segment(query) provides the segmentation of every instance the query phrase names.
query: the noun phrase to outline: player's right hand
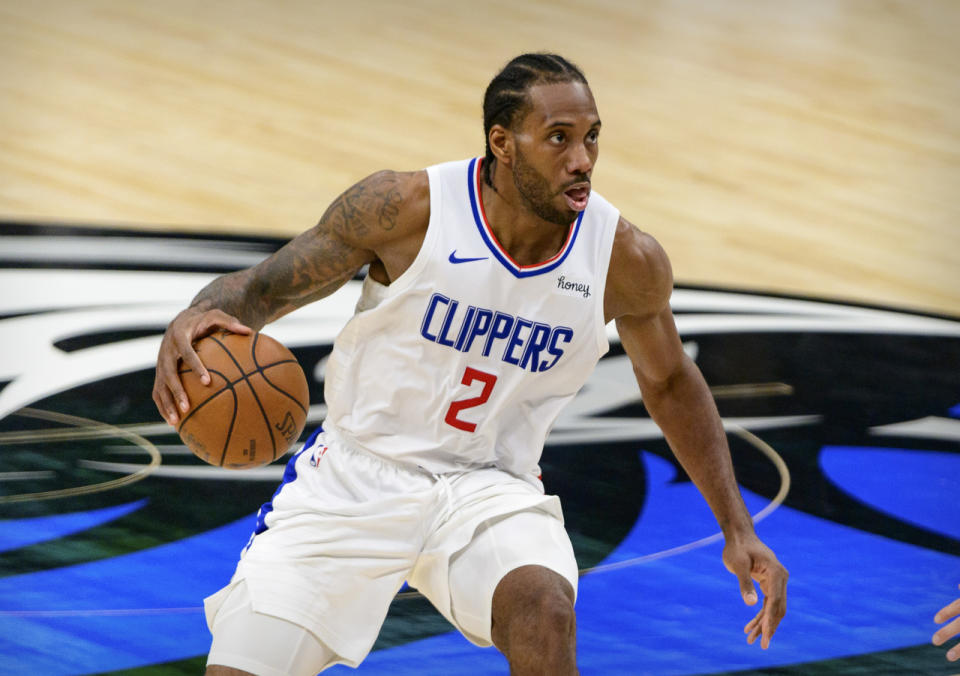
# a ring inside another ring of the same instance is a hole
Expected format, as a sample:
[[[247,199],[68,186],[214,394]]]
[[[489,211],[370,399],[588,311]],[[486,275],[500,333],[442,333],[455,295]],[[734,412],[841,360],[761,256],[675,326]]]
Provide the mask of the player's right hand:
[[[153,395],[153,399],[161,415],[170,425],[175,426],[179,421],[178,406],[180,412],[189,411],[190,403],[179,376],[179,361],[183,361],[184,365],[198,374],[204,386],[210,384],[210,376],[193,347],[196,341],[220,329],[225,329],[238,334],[249,334],[254,331],[235,317],[220,310],[202,310],[190,307],[178,314],[168,326],[161,343],[158,355]]]

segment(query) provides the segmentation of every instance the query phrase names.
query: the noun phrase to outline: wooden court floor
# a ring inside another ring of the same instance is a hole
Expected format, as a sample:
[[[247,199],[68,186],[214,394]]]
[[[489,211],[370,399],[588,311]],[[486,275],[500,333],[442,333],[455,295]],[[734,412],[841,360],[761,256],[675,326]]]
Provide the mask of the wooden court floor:
[[[486,83],[503,63],[521,51],[554,50],[581,64],[592,83],[605,126],[594,187],[666,246],[679,281],[816,295],[960,315],[960,44],[960,5],[950,0],[751,0],[449,1],[173,0],[164,3],[118,0],[0,0],[0,218],[181,230],[213,228],[227,232],[292,235],[313,224],[328,202],[350,183],[380,168],[412,169],[481,152],[480,100]]]
[[[151,409],[149,360],[163,325],[211,275],[255,260],[316,221],[328,203],[354,181],[380,168],[411,169],[482,153],[480,98],[488,80],[516,52],[556,50],[584,67],[604,122],[594,188],[662,243],[671,257],[678,286],[673,302],[686,346],[708,378],[729,428],[739,478],[764,536],[789,558],[796,594],[776,654],[746,653],[728,630],[743,622],[713,543],[660,558],[711,534],[712,525],[634,396],[618,379],[624,355],[615,344],[586,396],[550,439],[543,466],[550,488],[561,494],[581,569],[581,669],[584,674],[956,674],[928,642],[934,610],[954,596],[960,572],[960,124],[960,4],[949,0],[682,0],[356,1],[0,0],[0,600],[0,673],[119,673],[152,676],[200,672],[205,638],[199,600],[226,576],[249,529],[249,517],[275,488],[283,467],[229,481],[203,472]],[[474,652],[413,594],[396,600],[376,650],[359,673],[506,674],[495,652]],[[275,326],[309,373],[318,373],[336,329],[349,314],[351,290]],[[108,484],[110,490],[23,502],[16,495]],[[585,442],[598,452],[588,468],[580,450]],[[319,375],[311,399],[323,407]],[[117,368],[96,370],[106,353]]]

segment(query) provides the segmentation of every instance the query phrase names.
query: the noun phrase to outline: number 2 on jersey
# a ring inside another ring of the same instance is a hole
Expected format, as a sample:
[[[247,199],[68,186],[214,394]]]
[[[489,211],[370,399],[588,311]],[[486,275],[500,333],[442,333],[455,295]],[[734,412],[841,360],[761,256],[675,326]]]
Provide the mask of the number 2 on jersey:
[[[469,386],[475,381],[483,382],[483,388],[479,396],[457,400],[451,403],[444,420],[448,424],[458,429],[468,432],[474,432],[477,426],[476,424],[459,419],[458,414],[465,409],[483,405],[489,398],[497,379],[496,375],[477,370],[471,367],[466,367],[461,383]]]

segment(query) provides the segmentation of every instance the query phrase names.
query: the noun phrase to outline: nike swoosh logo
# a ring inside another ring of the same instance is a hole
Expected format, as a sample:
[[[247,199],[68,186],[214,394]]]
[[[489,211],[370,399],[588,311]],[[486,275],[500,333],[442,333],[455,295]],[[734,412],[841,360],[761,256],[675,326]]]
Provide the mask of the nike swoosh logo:
[[[450,255],[448,259],[450,263],[457,264],[477,261],[481,260],[485,260],[489,257],[457,257],[455,249]]]

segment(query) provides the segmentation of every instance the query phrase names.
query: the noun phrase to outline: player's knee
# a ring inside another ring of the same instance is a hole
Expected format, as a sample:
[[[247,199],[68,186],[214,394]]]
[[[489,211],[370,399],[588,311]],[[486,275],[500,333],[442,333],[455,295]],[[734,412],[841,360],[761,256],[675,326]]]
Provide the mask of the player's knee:
[[[249,672],[224,666],[216,665],[208,665],[203,676],[255,676],[250,672]]]
[[[493,627],[493,642],[509,661],[511,674],[575,674],[575,618],[573,602],[563,593],[546,595],[528,603],[524,611],[500,626],[495,623]]]
[[[569,641],[575,634],[576,622],[572,590],[569,583],[557,574],[542,568],[531,567],[510,573],[499,585],[495,594],[492,633],[494,644],[504,651],[519,644],[532,643],[542,644]]]
[[[564,593],[553,593],[543,597],[538,601],[536,609],[536,625],[543,634],[561,639],[574,636],[576,622],[574,606],[571,600]]]

